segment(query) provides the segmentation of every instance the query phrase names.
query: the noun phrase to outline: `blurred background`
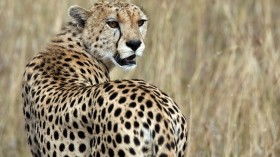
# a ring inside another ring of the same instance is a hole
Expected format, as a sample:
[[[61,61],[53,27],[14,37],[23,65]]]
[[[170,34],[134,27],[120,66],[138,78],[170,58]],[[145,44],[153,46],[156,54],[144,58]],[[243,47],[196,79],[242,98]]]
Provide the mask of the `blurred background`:
[[[138,67],[133,72],[125,72],[116,68],[111,75],[111,79],[134,78],[139,78],[155,85],[170,95],[180,106],[189,121],[190,131],[188,149],[186,153],[190,157],[280,157],[280,0],[152,0],[148,1],[130,0],[144,8],[149,17],[149,28],[146,40],[146,50],[144,55],[138,62]],[[72,5],[77,4],[88,9],[96,1],[90,0],[59,0],[42,0],[38,1],[30,0],[0,0],[0,157],[31,156],[26,140],[22,110],[21,89],[21,81],[25,66],[37,52],[44,48],[52,36],[58,33],[63,24],[68,20],[67,9]]]

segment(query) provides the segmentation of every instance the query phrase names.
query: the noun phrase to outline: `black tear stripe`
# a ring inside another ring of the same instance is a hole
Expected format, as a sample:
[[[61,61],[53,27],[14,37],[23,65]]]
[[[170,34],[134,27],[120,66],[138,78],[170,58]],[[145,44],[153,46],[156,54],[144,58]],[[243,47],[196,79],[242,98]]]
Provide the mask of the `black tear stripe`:
[[[118,45],[120,40],[122,36],[122,32],[120,27],[118,27],[119,31],[120,31],[120,35],[118,41],[116,43],[116,48],[118,48]],[[117,14],[117,18],[119,19],[119,15],[120,16],[118,12]]]
[[[119,38],[116,43],[116,48],[118,48],[118,45],[120,40],[122,36],[122,32],[120,28],[119,27],[120,34]]]

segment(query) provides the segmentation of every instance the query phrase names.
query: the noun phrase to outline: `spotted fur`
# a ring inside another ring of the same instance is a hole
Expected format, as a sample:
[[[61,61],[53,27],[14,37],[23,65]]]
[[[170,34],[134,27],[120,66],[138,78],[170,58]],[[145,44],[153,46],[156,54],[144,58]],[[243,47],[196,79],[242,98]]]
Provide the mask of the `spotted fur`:
[[[111,3],[105,2],[98,2],[89,11],[77,6],[69,8],[69,14],[72,19],[53,39],[46,49],[35,56],[26,67],[23,82],[23,90],[22,94],[24,102],[25,127],[31,152],[34,157],[47,156],[92,156],[96,157],[105,156],[129,156],[146,157],[150,156],[163,157],[183,157],[187,142],[187,121],[174,101],[168,96],[156,87],[141,80],[120,80],[110,81],[109,72],[115,65],[125,69],[133,69],[136,65],[135,57],[141,56],[144,49],[143,40],[146,34],[147,16],[136,6],[130,3],[118,2]]]

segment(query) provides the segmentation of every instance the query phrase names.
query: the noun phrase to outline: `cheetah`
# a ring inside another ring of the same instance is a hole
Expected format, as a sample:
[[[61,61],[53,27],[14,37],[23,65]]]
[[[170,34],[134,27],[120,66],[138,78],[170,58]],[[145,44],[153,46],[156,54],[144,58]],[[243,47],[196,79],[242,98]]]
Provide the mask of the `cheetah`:
[[[109,73],[115,66],[127,70],[136,68],[136,58],[141,56],[145,48],[144,41],[147,28],[147,17],[138,6],[124,2],[97,2],[88,10],[78,6],[69,7],[68,13],[71,19],[51,41],[44,50],[40,52],[28,63],[24,72],[22,93],[23,101],[23,110],[28,141],[33,157],[50,156],[60,156],[67,157],[72,156],[111,157],[115,156],[160,157],[179,157],[184,156],[184,152],[187,146],[187,121],[177,105],[169,96],[156,87],[141,80],[134,79],[128,80],[110,80]]]

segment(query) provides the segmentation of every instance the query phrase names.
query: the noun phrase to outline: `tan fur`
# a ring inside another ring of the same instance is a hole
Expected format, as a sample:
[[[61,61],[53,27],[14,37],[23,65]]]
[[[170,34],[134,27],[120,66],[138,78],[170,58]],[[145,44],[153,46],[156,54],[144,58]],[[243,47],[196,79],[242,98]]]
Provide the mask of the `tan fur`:
[[[145,15],[137,6],[127,3],[115,3],[101,2],[95,4],[89,11],[77,6],[69,8],[69,14],[72,18],[71,22],[67,23],[60,33],[56,35],[46,49],[36,55],[26,67],[23,80],[23,89],[22,94],[24,102],[23,112],[25,117],[27,136],[33,157],[46,156],[129,156],[146,157],[150,156],[169,157],[182,157],[187,144],[187,121],[178,107],[172,99],[156,87],[141,80],[120,80],[110,81],[109,72],[115,65],[125,69],[135,68],[134,56],[141,56],[144,50],[143,40],[147,29],[147,23],[140,20],[147,20]]]

